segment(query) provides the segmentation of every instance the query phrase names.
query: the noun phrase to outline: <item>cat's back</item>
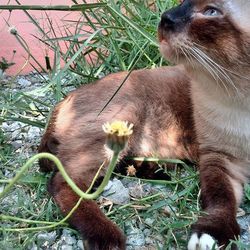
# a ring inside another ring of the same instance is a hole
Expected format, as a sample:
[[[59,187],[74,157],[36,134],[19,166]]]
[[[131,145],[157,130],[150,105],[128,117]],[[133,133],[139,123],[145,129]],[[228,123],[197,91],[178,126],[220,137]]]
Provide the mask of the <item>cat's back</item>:
[[[79,110],[82,114],[91,110],[95,111],[102,110],[107,103],[111,104],[106,106],[111,108],[113,104],[128,105],[134,104],[135,105],[148,102],[150,103],[159,101],[163,102],[164,100],[173,101],[171,97],[175,95],[174,99],[182,103],[184,99],[189,98],[190,80],[182,66],[166,66],[158,68],[135,70],[131,72],[126,71],[117,73],[114,73],[102,78],[91,84],[84,85],[70,93],[69,95],[60,105],[69,99],[73,101],[74,108]]]

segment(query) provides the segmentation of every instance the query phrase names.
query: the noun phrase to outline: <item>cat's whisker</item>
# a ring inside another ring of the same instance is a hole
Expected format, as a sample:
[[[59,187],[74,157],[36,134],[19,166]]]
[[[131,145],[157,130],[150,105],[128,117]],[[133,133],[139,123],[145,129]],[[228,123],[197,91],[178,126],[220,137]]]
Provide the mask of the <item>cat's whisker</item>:
[[[236,91],[236,92],[239,96],[239,92],[238,89],[233,81],[226,71],[224,70],[222,66],[221,66],[213,60],[205,53],[194,45],[192,49],[196,51],[205,61],[219,73]],[[224,81],[220,78],[221,83],[225,86],[225,85]]]
[[[232,74],[233,75],[238,77],[242,79],[249,80],[250,80],[250,78],[239,74],[236,72],[224,67],[220,65],[219,65],[222,69]],[[206,50],[206,47],[194,42],[193,43],[196,47],[198,49],[200,48]],[[242,66],[249,67],[249,64],[243,63],[245,62],[238,61],[238,65],[239,64]],[[213,62],[213,63],[218,64],[216,63],[210,58]],[[203,53],[205,52],[203,51],[202,51]]]
[[[174,49],[175,51],[174,55],[175,53],[175,60],[177,63],[178,65],[179,61],[179,54],[176,48]]]
[[[193,56],[199,63],[205,67],[212,76],[218,85],[218,86],[222,86],[219,83],[219,81],[222,82],[223,86],[227,92],[230,97],[230,94],[226,86],[223,82],[223,81],[216,70],[215,69],[212,65],[207,62],[203,57],[190,47],[190,51]]]
[[[220,78],[216,71],[204,60],[205,59],[201,57],[196,51],[192,50],[192,48],[190,48],[190,52],[191,54],[196,60],[197,61],[206,68],[216,81],[218,84],[218,79]]]
[[[185,49],[185,47],[180,46],[180,49],[186,58],[189,62],[192,67],[194,68],[194,65],[192,61],[192,58],[188,52],[189,51]]]
[[[218,82],[218,78],[219,79],[221,80],[218,74],[213,68],[214,67],[211,67],[201,55],[192,49],[192,46],[188,45],[186,45],[185,49],[186,53],[187,53],[202,65],[207,69],[212,76],[213,76],[214,80]],[[194,63],[192,63],[193,69],[194,67]]]

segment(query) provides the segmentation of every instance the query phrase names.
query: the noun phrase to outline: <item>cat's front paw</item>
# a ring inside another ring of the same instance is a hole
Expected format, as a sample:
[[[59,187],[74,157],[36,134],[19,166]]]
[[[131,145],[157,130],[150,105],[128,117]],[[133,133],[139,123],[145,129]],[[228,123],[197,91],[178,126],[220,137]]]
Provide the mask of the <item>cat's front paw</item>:
[[[196,223],[192,225],[192,235],[189,241],[188,246],[188,250],[199,250],[226,249],[229,244],[230,244],[230,250],[234,250],[238,249],[236,245],[229,242],[235,239],[240,235],[240,228],[237,222],[235,217],[230,215],[226,216],[226,213],[220,213],[215,210],[209,214],[199,218],[199,219]]]
[[[200,235],[200,238],[197,233],[193,233],[188,243],[188,250],[215,250],[219,249],[217,244],[213,237],[208,234],[204,233]]]
[[[126,238],[119,228],[116,225],[109,223],[107,227],[103,228],[99,227],[101,228],[96,227],[94,234],[86,238],[85,245],[85,249],[88,250],[125,250]]]

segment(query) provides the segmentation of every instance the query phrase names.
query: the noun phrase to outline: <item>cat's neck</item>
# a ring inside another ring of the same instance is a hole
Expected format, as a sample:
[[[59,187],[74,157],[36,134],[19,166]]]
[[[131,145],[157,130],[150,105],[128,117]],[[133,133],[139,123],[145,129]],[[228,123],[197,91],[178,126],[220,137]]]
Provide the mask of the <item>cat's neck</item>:
[[[202,72],[193,70],[190,73],[192,80],[192,93],[194,100],[204,104],[205,106],[209,106],[209,102],[210,103],[216,104],[218,108],[222,107],[232,109],[232,108],[241,109],[250,112],[250,75],[244,73],[236,75],[229,75],[230,81],[223,79],[219,79],[206,72]]]
[[[250,94],[248,97],[245,91],[241,92],[231,89],[227,90],[223,87],[219,86],[217,82],[213,78],[206,75],[200,74],[193,78],[191,85],[191,92],[194,110],[194,118],[199,139],[202,146],[200,147],[214,147],[220,150],[225,151],[233,155],[242,159],[250,159]]]

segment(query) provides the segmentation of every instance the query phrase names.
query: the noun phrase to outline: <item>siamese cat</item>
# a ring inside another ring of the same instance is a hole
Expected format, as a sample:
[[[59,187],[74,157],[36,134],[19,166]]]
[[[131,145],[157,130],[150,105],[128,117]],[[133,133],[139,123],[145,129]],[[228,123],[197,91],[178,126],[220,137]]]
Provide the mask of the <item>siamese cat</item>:
[[[163,13],[158,30],[161,54],[169,61],[180,66],[164,67],[150,70],[145,69],[132,72],[118,93],[100,116],[96,116],[129,73],[125,72],[112,74],[90,85],[83,86],[69,94],[65,99],[56,106],[40,145],[39,152],[50,152],[59,157],[70,176],[82,190],[86,191],[104,159],[109,159],[109,152],[104,148],[105,136],[102,130],[102,124],[108,121],[123,120],[134,124],[134,132],[129,141],[120,161],[122,164],[124,156],[153,156],[186,159],[197,163],[200,175],[202,207],[205,213],[192,227],[191,237],[187,244],[188,250],[205,249],[224,249],[230,241],[240,236],[240,229],[236,219],[237,209],[242,199],[243,187],[250,175],[250,0],[184,0],[180,5]],[[101,250],[125,250],[125,238],[121,230],[104,215],[94,201],[83,201],[69,219],[70,224],[79,231],[87,242],[89,249]],[[65,216],[80,199],[71,189],[51,162],[41,159],[40,164],[42,171],[55,171],[49,186],[49,191]],[[137,164],[139,175],[160,178],[152,165]],[[102,175],[106,174],[104,169]]]

